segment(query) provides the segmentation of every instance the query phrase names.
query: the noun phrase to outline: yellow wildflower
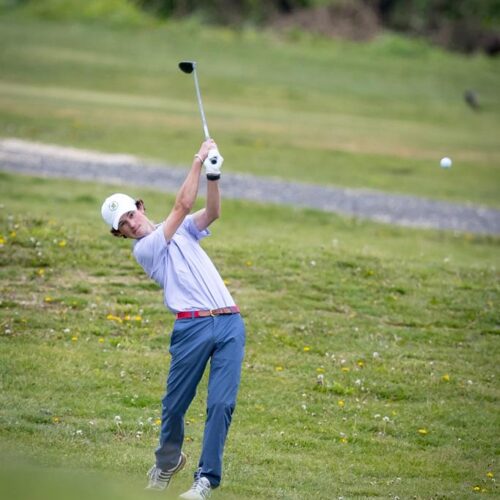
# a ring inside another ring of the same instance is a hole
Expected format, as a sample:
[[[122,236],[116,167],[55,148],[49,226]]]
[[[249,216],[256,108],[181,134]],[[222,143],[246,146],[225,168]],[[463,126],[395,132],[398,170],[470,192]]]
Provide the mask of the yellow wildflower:
[[[308,346],[304,346],[303,349],[304,352],[308,352],[312,349]]]
[[[491,479],[495,477],[494,476],[493,472],[489,471],[488,471],[486,475],[487,477]]]
[[[121,323],[122,323],[123,320],[119,317],[112,314],[108,314],[105,318],[111,321],[115,321]]]
[[[325,373],[325,369],[322,367],[318,367],[316,370],[317,373]]]
[[[102,337],[98,339],[99,344],[100,343],[104,343],[104,337],[103,339]]]
[[[277,366],[276,365],[275,370],[279,372],[284,370],[283,366]]]
[[[424,436],[428,434],[428,430],[426,428],[422,428],[418,429],[418,431],[419,434]]]
[[[341,409],[342,408],[345,406],[345,401],[343,400],[338,400],[338,405]]]
[[[358,366],[360,367],[364,367],[364,361],[362,360],[358,360],[357,363]]]
[[[17,235],[16,231],[12,230],[9,235],[11,238],[15,238]]]
[[[342,372],[349,372],[350,370],[350,368],[348,367],[343,367],[341,368]]]
[[[154,425],[159,425],[161,424],[161,420],[160,418],[156,418],[154,422],[156,424]]]
[[[45,274],[45,270],[43,268],[39,268],[41,269],[38,269],[37,274],[41,277],[43,277]]]
[[[138,322],[142,321],[142,317],[139,315],[135,315],[133,319]]]
[[[61,240],[58,242],[58,246],[62,248],[66,246],[67,244],[66,240]]]
[[[76,336],[74,336],[70,339],[75,342],[78,340],[78,337]]]
[[[446,382],[449,382],[450,380],[450,376],[449,374],[445,374],[444,376],[443,374],[442,380]]]
[[[51,303],[53,301],[52,297],[48,296],[47,295],[44,299],[45,302],[47,303]]]

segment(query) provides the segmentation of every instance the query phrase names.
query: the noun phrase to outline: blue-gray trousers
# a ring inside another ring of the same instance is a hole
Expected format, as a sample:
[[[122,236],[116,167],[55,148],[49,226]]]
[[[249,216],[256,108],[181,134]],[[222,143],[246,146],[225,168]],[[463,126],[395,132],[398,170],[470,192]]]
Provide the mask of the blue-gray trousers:
[[[197,474],[206,477],[214,488],[221,482],[223,450],[236,402],[244,353],[245,337],[245,328],[240,314],[231,314],[212,317],[176,320],[171,338],[170,353],[172,357],[167,382],[167,390],[162,402],[162,420],[159,446],[156,451],[157,466],[163,469],[173,468],[178,462],[184,438],[184,416],[195,395],[208,361],[210,360],[210,371],[208,385],[207,411],[202,449]]]

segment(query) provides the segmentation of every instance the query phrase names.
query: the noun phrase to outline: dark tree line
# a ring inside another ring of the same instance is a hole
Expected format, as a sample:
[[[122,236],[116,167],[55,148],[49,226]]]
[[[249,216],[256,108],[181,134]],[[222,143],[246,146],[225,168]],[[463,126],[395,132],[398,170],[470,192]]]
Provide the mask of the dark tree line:
[[[500,54],[500,0],[121,0],[128,2],[153,15],[164,19],[196,15],[205,22],[240,27],[248,24],[262,27],[267,26],[279,28],[295,27],[328,36],[337,36],[361,40],[369,39],[384,28],[424,37],[444,47],[465,52],[483,51],[491,55]],[[0,0],[0,12],[27,6],[42,7],[46,3],[48,8],[57,9],[58,3],[53,0]],[[61,8],[78,10],[81,0],[70,0],[61,3]],[[93,2],[105,4],[110,0],[93,0]]]
[[[427,37],[437,43],[452,49],[467,52],[482,50],[493,55],[500,52],[500,0],[317,0],[132,0],[143,9],[162,17],[181,17],[194,14],[200,15],[209,22],[230,25],[240,25],[248,22],[258,25],[266,25],[280,17],[286,17],[303,10],[334,7],[337,9],[354,7],[370,10],[377,18],[381,27]]]
[[[276,13],[287,15],[300,9],[313,8],[319,6],[360,3],[374,9],[385,22],[405,29],[418,24],[432,24],[442,19],[459,20],[473,18],[484,25],[500,23],[500,0],[329,0],[179,0],[133,0],[136,4],[149,11],[165,17],[176,15],[180,16],[200,12],[204,12],[222,20],[228,15],[237,17],[241,20],[247,18],[264,21]]]
[[[472,52],[476,50],[483,50],[492,56],[500,53],[500,0],[363,0],[368,4],[375,7],[384,25],[392,29],[414,34],[423,35],[446,47],[465,52]]]

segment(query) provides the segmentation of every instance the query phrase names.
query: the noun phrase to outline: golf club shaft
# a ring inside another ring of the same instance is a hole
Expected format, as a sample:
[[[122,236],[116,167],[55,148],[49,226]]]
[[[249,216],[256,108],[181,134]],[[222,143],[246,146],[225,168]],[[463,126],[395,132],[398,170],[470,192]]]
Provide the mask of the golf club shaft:
[[[195,85],[195,86],[198,102],[200,112],[205,136],[205,139],[209,139],[210,137],[207,124],[203,106],[197,75],[196,68],[195,66],[193,70],[193,74]]]

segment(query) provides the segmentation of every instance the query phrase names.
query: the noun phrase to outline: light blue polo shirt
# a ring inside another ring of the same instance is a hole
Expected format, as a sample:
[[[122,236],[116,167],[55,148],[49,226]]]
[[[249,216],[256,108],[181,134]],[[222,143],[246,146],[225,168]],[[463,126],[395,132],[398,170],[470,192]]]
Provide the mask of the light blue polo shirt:
[[[174,313],[182,311],[203,310],[214,309],[236,305],[213,263],[200,245],[200,240],[211,234],[208,229],[201,231],[197,228],[192,215],[186,217],[170,241],[165,240],[162,223],[150,234],[134,242],[133,255],[149,276],[163,288],[165,306]]]

